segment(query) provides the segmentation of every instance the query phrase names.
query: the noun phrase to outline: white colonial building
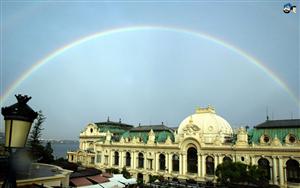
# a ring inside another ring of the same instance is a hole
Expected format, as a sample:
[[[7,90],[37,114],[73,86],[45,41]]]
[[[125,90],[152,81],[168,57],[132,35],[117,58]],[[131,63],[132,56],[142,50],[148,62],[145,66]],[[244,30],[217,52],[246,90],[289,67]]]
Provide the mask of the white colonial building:
[[[227,160],[238,161],[248,164],[259,165],[267,170],[270,183],[284,187],[288,186],[300,186],[300,139],[300,120],[268,120],[248,131],[244,128],[240,128],[234,133],[232,128],[228,122],[217,114],[212,106],[197,109],[195,113],[185,118],[180,124],[178,128],[172,129],[162,124],[158,125],[140,126],[134,127],[130,125],[120,122],[114,122],[107,120],[107,122],[93,123],[88,124],[80,135],[80,147],[78,151],[67,152],[69,162],[80,163],[85,166],[91,166],[102,170],[110,168],[116,168],[121,170],[124,166],[134,176],[147,182],[151,176],[162,176],[166,178],[186,179],[192,179],[196,181],[200,181],[215,180],[215,170],[217,166]]]

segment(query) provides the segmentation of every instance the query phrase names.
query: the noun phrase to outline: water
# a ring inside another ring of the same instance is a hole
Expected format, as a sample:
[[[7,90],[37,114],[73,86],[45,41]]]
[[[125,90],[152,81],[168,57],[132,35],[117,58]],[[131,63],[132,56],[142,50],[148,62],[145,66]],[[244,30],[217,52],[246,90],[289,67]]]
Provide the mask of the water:
[[[67,151],[74,150],[72,151],[80,149],[79,148],[79,143],[52,143],[51,146],[52,146],[54,159],[61,158],[59,157],[66,158],[66,155]]]

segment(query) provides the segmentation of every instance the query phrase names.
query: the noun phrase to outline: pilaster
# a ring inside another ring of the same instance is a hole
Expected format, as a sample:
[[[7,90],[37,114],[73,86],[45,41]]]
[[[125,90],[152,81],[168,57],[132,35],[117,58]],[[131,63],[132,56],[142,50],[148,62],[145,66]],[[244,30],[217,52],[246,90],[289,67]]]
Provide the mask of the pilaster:
[[[168,171],[170,175],[172,172],[172,154],[170,153],[167,155],[169,156],[168,159],[169,164],[168,167]]]
[[[197,159],[197,167],[198,177],[201,177],[201,156],[199,153],[197,156],[198,161]]]
[[[278,163],[279,169],[279,182],[280,186],[283,186],[284,184],[284,173],[283,172],[284,168],[283,170],[282,158],[280,157],[279,156],[278,161],[279,165]]]
[[[272,157],[273,163],[273,184],[277,185],[278,184],[277,175],[277,166],[276,157]]]
[[[183,175],[183,157],[181,153],[179,155],[179,174],[182,175]]]
[[[183,175],[186,175],[187,169],[187,158],[186,154],[183,154]]]
[[[206,161],[206,155],[202,155],[201,158],[202,165],[201,166],[202,173],[202,177],[205,177],[206,173],[205,172],[206,166],[205,161],[206,163],[205,159]]]

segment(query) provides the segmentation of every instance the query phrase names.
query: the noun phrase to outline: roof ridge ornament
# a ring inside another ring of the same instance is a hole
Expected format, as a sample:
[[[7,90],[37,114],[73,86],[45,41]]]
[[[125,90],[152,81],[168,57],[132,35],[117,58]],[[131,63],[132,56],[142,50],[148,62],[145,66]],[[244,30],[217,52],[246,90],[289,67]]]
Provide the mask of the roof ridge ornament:
[[[204,106],[204,108],[198,107],[196,110],[196,114],[207,113],[211,113],[215,114],[216,113],[215,108],[210,105],[207,105],[209,106],[205,108]]]

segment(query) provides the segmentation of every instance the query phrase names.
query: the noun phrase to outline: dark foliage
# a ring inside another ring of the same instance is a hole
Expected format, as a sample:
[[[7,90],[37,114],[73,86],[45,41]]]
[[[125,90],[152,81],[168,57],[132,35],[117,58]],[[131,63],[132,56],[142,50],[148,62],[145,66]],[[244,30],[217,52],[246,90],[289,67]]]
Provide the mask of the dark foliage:
[[[107,171],[105,172],[115,174],[120,174],[120,170],[119,169],[111,168],[110,168],[105,170]]]
[[[37,120],[32,128],[28,142],[29,147],[30,149],[31,157],[35,160],[40,160],[42,157],[44,148],[40,140],[41,136],[41,131],[43,130],[42,125],[46,118],[42,113],[42,111],[39,111],[38,114]]]
[[[247,165],[243,163],[239,162],[234,162],[228,161],[218,165],[218,166],[216,170],[216,174],[218,178],[218,182],[222,185],[229,186],[240,185],[250,185],[261,187],[268,187],[269,183],[268,182],[267,175],[265,171],[259,167],[255,165]]]
[[[129,172],[127,170],[125,166],[124,166],[121,172],[126,179],[132,178],[131,177],[131,176]]]
[[[53,150],[49,141],[44,148],[43,144],[42,146],[41,138],[43,127],[42,129],[42,124],[45,122],[46,118],[43,114],[41,110],[40,112],[39,110],[37,119],[32,129],[28,142],[29,150],[31,154],[31,158],[36,161],[44,163],[52,163],[54,160],[54,156],[52,155],[53,151]]]

